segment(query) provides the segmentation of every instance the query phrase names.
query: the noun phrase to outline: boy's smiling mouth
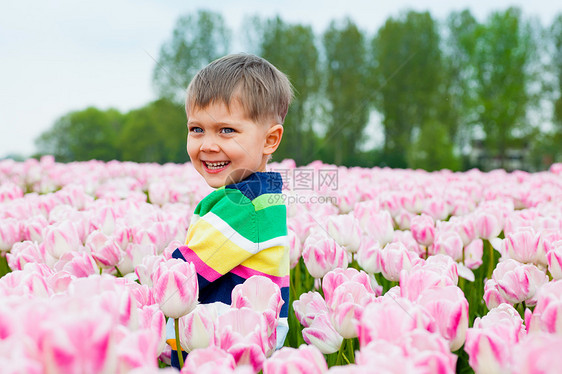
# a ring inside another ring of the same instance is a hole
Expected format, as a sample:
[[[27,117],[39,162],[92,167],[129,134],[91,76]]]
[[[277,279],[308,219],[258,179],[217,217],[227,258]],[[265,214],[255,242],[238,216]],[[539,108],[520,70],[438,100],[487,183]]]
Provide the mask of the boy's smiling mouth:
[[[214,162],[202,161],[202,163],[207,171],[210,172],[218,172],[226,168],[230,163],[230,161],[220,161]]]

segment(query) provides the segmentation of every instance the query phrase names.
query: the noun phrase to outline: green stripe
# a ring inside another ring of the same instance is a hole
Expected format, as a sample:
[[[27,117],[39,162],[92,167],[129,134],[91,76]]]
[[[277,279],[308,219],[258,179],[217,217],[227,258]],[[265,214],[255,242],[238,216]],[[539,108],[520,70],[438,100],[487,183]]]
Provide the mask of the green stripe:
[[[277,193],[269,193],[267,194],[263,194],[252,200],[254,206],[256,211],[258,211],[272,206],[285,205],[285,195]]]
[[[255,243],[261,242],[281,236],[287,235],[286,218],[286,207],[281,197],[277,198],[281,194],[264,194],[251,201],[237,189],[223,189],[214,191],[199,203],[194,213],[202,217],[207,213],[211,211],[227,223],[232,228],[245,238]],[[260,238],[256,237],[258,232],[260,233]]]
[[[278,237],[287,235],[286,216],[286,209],[285,205],[276,205],[256,212],[257,216],[257,222],[260,234],[259,241],[261,242]]]

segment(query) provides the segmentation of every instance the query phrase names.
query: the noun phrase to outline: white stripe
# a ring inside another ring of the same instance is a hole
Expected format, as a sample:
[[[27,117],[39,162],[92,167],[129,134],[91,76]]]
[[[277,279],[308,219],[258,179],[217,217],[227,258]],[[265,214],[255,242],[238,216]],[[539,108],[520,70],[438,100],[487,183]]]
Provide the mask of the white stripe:
[[[288,236],[281,236],[262,242],[255,243],[241,235],[228,224],[228,223],[212,212],[209,212],[200,219],[202,219],[210,224],[227,238],[240,247],[253,254],[260,252],[261,250],[276,246],[289,246]]]

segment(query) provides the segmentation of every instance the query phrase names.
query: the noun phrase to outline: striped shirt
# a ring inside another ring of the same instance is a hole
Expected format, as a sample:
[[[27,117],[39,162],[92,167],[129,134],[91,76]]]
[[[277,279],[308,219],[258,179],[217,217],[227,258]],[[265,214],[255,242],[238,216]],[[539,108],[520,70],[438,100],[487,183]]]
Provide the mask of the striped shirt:
[[[286,218],[286,208],[281,191],[283,182],[280,174],[275,172],[256,172],[240,182],[222,187],[212,192],[197,205],[187,233],[186,245],[175,250],[172,256],[194,263],[198,274],[199,292],[199,303],[221,302],[231,305],[231,293],[234,287],[254,275],[266,276],[279,286],[284,303],[280,312],[280,326],[287,325],[289,298],[289,253]]]

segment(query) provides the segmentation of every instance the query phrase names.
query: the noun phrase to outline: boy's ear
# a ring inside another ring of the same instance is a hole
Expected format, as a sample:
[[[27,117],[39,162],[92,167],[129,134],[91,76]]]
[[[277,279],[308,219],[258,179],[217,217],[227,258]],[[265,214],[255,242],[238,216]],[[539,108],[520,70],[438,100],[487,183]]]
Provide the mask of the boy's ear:
[[[265,140],[264,149],[264,155],[270,155],[274,153],[278,147],[281,141],[283,133],[283,126],[280,124],[276,124],[271,127],[267,132]]]

